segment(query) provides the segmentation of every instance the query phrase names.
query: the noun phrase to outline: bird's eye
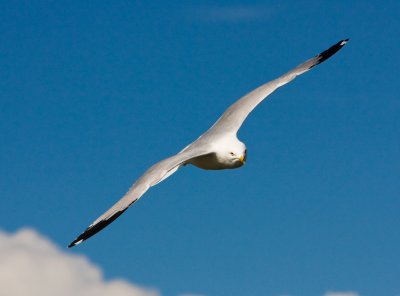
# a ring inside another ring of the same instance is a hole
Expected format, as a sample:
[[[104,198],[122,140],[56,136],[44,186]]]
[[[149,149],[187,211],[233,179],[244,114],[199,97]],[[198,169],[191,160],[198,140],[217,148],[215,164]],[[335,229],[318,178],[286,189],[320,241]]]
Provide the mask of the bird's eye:
[[[232,156],[234,156],[236,154],[232,152],[228,153]]]

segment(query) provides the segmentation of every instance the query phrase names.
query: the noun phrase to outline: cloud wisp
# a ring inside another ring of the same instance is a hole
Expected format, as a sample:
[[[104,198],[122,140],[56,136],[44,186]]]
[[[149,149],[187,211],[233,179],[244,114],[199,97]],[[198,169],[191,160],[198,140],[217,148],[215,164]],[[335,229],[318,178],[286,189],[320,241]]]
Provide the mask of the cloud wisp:
[[[361,296],[358,293],[350,291],[329,291],[322,295],[325,296]],[[280,295],[283,296],[294,296],[296,295],[286,294],[284,295]]]
[[[324,296],[361,296],[358,293],[350,291],[342,292],[338,292],[330,291],[326,293],[325,292]]]
[[[261,21],[267,19],[271,16],[271,10],[269,10],[265,7],[262,6],[239,5],[235,6],[198,6],[189,8],[191,15],[199,20],[207,22],[235,23],[247,22],[254,21]]]
[[[99,267],[90,262],[83,256],[71,254],[62,251],[50,241],[42,236],[34,230],[25,228],[19,231],[14,234],[10,234],[0,231],[0,279],[1,295],[8,296],[52,296],[56,295],[61,296],[69,296],[73,295],[88,296],[109,296],[113,295],[124,296],[158,296],[160,295],[156,290],[140,287],[127,281],[121,280],[105,280]]]

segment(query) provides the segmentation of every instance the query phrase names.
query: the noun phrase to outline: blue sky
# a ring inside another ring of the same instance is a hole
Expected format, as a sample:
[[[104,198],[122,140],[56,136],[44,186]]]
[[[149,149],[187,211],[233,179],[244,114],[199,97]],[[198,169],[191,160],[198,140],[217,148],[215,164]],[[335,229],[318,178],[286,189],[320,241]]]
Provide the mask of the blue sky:
[[[85,255],[102,268],[106,278],[122,278],[144,286],[154,287],[164,295],[177,295],[187,292],[204,295],[296,295],[317,296],[329,291],[354,291],[360,295],[398,295],[400,291],[399,177],[400,149],[399,53],[400,5],[398,1],[342,1],[318,2],[266,1],[144,2],[119,1],[107,2],[5,1],[1,3],[0,66],[1,70],[0,89],[0,160],[1,228],[10,233],[27,226],[35,229],[63,248],[93,220],[121,197],[129,187],[150,165],[180,150],[213,124],[228,106],[250,90],[274,78],[344,38],[350,38],[348,45],[330,60],[277,91],[254,111],[239,132],[239,137],[248,147],[248,161],[243,169],[209,172],[187,167],[150,190],[139,202],[105,230],[78,247],[64,252]]]

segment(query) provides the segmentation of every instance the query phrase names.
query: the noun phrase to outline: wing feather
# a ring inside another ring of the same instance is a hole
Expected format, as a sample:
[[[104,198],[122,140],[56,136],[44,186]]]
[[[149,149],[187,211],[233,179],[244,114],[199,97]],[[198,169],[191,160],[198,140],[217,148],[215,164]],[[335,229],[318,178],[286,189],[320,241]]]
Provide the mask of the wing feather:
[[[280,87],[288,83],[298,76],[310,70],[310,69],[328,59],[343,47],[347,43],[348,39],[340,41],[326,50],[322,52],[313,58],[306,61],[278,78],[267,83],[255,89],[237,101],[227,109],[214,125],[205,134],[211,135],[225,133],[237,133],[242,124],[252,110],[270,94]]]
[[[73,241],[67,246],[70,248],[80,243],[94,235],[111,223],[121,215],[147,191],[150,187],[155,185],[164,180],[176,171],[184,164],[188,161],[196,157],[210,153],[208,150],[190,149],[177,154],[161,161],[151,167],[138,179],[121,199],[97,219],[82,233]]]

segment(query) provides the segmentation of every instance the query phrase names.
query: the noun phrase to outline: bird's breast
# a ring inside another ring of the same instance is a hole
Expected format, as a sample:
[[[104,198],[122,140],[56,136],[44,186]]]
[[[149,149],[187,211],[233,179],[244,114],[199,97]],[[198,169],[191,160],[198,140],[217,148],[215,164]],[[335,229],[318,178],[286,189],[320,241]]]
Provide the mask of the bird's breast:
[[[203,155],[195,158],[190,161],[190,165],[191,164],[199,168],[207,170],[214,170],[233,169],[239,167],[236,163],[233,163],[226,161],[218,156],[216,153],[210,153],[212,154]]]

